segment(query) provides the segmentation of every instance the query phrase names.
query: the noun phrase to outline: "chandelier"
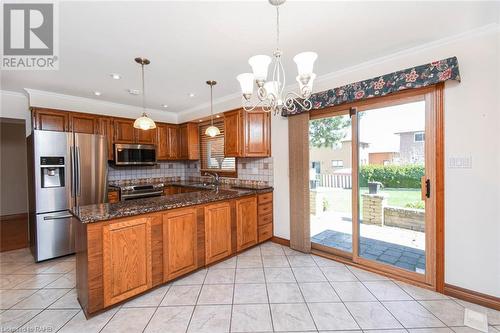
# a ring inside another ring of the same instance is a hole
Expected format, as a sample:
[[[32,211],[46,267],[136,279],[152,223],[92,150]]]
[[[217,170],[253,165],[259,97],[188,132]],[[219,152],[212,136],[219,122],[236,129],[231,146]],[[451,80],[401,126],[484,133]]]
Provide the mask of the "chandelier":
[[[134,59],[137,63],[141,65],[141,69],[142,91],[142,104],[143,112],[141,117],[137,118],[134,122],[133,127],[139,129],[143,130],[147,130],[156,128],[156,124],[152,119],[148,117],[146,113],[145,100],[145,88],[144,69],[144,65],[150,64],[150,60],[142,57],[138,57]]]
[[[254,110],[259,107],[265,112],[269,112],[273,111],[274,115],[279,114],[284,110],[291,112],[295,111],[299,107],[304,110],[308,111],[312,109],[312,104],[309,98],[311,95],[313,82],[317,75],[313,73],[313,65],[318,56],[315,52],[303,52],[296,55],[293,59],[297,66],[298,72],[296,79],[299,85],[299,93],[293,92],[284,93],[286,81],[284,68],[282,62],[282,52],[280,48],[279,11],[279,6],[283,4],[286,0],[269,0],[270,4],[276,7],[276,42],[277,46],[272,58],[266,55],[256,55],[249,58],[248,62],[252,68],[253,73],[243,73],[237,76],[242,92],[242,102],[244,110],[249,112]],[[269,66],[274,59],[274,65],[271,80],[267,80]],[[254,81],[257,86],[257,99],[255,103],[252,99],[254,86]]]

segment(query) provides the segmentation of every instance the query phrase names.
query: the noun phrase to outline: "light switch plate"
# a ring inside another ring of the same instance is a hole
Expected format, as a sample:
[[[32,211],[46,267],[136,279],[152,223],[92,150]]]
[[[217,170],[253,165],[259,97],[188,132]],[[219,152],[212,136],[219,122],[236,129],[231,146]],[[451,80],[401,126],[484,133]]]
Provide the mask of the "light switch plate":
[[[465,308],[464,319],[464,325],[475,329],[483,332],[488,333],[488,326],[487,315],[488,314],[475,311],[468,308]]]
[[[453,169],[472,169],[472,157],[471,155],[468,155],[464,156],[449,156],[448,159],[448,168]]]

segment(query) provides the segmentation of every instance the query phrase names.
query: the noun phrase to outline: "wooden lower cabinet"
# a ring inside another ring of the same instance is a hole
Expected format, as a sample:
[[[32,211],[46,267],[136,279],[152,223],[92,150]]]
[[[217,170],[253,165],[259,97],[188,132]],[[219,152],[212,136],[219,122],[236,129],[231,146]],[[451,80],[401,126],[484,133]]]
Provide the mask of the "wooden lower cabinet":
[[[237,252],[257,244],[258,240],[258,234],[257,227],[258,223],[257,218],[257,200],[255,196],[247,198],[236,200],[236,218],[237,226],[236,224],[237,240]]]
[[[104,226],[102,230],[103,234],[103,271],[104,305],[105,307],[116,303],[131,297],[151,288],[152,284],[151,247],[151,217],[134,217],[118,223],[111,223]]]
[[[205,225],[205,263],[209,264],[229,256],[231,253],[231,209],[229,201],[218,204],[212,204],[204,207]]]
[[[167,281],[191,271],[197,268],[197,217],[196,208],[185,208],[163,214],[163,238],[164,260],[164,280]]]
[[[87,316],[91,316],[100,312],[104,309],[140,294],[152,288],[229,257],[234,254],[266,240],[272,237],[272,212],[261,215],[257,214],[260,206],[272,203],[272,195],[261,194],[210,203],[100,222],[90,223],[76,223],[76,274],[78,299]]]

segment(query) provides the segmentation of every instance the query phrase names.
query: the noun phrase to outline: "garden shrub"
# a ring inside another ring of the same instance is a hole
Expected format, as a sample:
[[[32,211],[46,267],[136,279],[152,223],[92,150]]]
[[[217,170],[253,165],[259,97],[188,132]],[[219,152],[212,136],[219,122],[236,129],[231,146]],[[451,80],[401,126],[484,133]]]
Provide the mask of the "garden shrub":
[[[421,177],[424,176],[424,165],[390,165],[386,166],[380,165],[365,165],[360,167],[359,183],[361,187],[366,187],[370,181],[377,181],[382,183],[385,188],[420,188]]]

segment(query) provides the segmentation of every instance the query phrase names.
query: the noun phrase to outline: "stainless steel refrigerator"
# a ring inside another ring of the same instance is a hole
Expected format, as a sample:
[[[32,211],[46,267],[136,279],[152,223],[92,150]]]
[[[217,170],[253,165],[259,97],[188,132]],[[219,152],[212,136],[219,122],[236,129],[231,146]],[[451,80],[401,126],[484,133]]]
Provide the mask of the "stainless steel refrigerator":
[[[73,253],[75,252],[75,220],[69,210],[76,210],[80,206],[105,202],[107,197],[107,146],[105,137],[101,135],[34,130],[28,138],[29,201],[30,219],[29,217],[31,250],[37,262]]]

